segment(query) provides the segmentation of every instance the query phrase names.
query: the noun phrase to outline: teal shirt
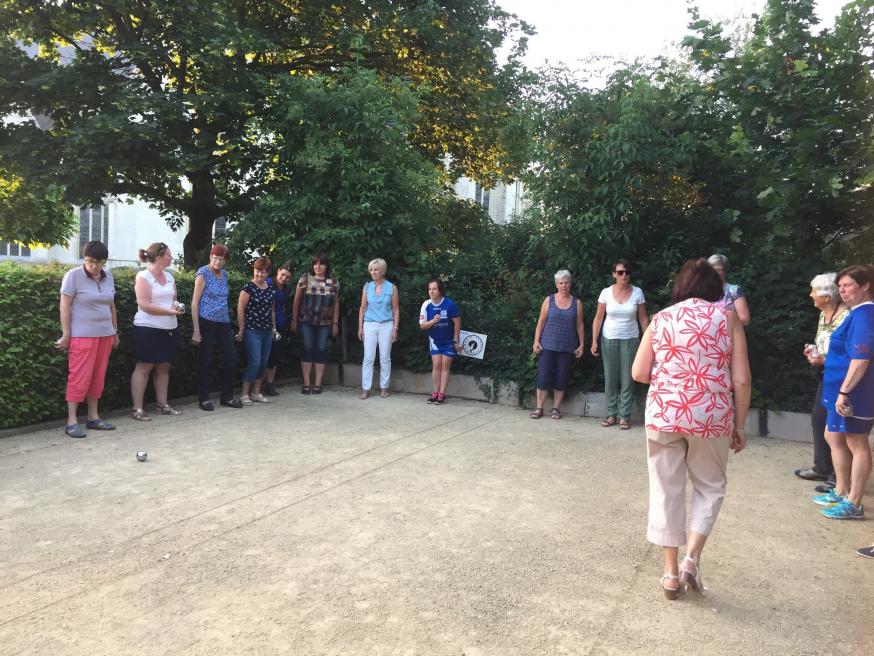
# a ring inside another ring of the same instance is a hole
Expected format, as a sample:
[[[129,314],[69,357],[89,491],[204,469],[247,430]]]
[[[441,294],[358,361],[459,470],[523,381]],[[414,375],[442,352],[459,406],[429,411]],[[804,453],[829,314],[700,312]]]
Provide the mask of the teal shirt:
[[[376,283],[373,281],[368,282],[364,288],[367,300],[367,306],[364,317],[364,321],[369,322],[382,322],[393,321],[392,298],[394,291],[394,285],[387,280],[383,280],[381,294],[376,294]]]

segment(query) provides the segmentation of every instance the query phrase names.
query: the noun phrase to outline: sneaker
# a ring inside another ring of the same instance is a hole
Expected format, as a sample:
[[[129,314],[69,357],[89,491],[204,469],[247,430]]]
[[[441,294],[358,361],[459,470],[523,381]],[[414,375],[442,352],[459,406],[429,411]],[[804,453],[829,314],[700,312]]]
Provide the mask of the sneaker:
[[[253,402],[252,401],[248,395],[244,396],[241,396],[239,400],[242,406],[252,406]]]
[[[251,401],[259,403],[271,403],[271,401],[262,394],[251,394]]]
[[[437,396],[435,403],[438,404],[444,404],[445,402],[445,394],[441,393],[440,392]]]
[[[425,401],[429,404],[434,404],[438,402],[437,400],[439,396],[440,395],[436,392],[435,392]]]
[[[795,476],[805,480],[818,481],[827,481],[829,475],[820,473],[812,468],[805,469],[796,469],[794,472]]]
[[[844,498],[836,493],[834,489],[831,489],[828,493],[818,496],[813,496],[812,501],[816,504],[822,506],[831,507],[844,501]]]
[[[864,519],[864,509],[863,505],[856,506],[848,499],[843,499],[843,501],[831,507],[823,509],[821,512],[825,517],[833,519]]]
[[[863,557],[870,558],[874,558],[874,543],[871,546],[858,549],[857,554]]]

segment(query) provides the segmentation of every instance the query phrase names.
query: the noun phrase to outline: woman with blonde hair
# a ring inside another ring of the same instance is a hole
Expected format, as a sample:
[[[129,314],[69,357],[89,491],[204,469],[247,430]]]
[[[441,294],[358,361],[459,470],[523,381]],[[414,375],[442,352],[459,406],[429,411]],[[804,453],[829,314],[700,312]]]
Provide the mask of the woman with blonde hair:
[[[157,407],[160,414],[181,415],[182,411],[168,404],[169,370],[175,360],[178,340],[177,317],[184,314],[184,307],[177,302],[175,280],[167,269],[172,262],[172,253],[165,243],[159,242],[139,251],[139,261],[147,263],[147,267],[136,274],[135,290],[138,309],[133,322],[133,337],[136,366],[131,376],[131,392],[133,404],[132,417],[140,421],[150,421],[151,417],[144,411],[144,395],[151,374],[155,391]]]
[[[394,284],[384,278],[388,267],[384,259],[376,258],[369,262],[368,269],[372,279],[363,286],[358,321],[358,337],[364,344],[364,351],[362,367],[362,391],[358,398],[364,400],[368,398],[372,386],[373,370],[377,347],[380,355],[380,395],[383,399],[389,396],[389,385],[391,370],[391,352],[392,344],[397,341],[399,318],[399,307],[398,292]]]

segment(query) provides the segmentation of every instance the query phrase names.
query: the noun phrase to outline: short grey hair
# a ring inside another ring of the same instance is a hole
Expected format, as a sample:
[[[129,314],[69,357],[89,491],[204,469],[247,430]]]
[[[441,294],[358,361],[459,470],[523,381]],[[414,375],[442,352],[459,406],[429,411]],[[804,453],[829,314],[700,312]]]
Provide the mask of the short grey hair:
[[[377,266],[380,271],[383,276],[387,273],[387,264],[385,260],[381,258],[375,258],[369,262],[368,267],[368,272],[372,266]]]
[[[728,259],[726,256],[719,254],[713,254],[707,259],[708,263],[712,266],[720,266],[724,269],[728,269]]]
[[[838,297],[839,291],[836,282],[836,272],[827,272],[816,276],[811,280],[810,285],[815,295],[822,297],[830,297],[832,300]]]
[[[572,280],[572,276],[570,272],[565,269],[561,269],[554,274],[554,281],[557,283],[562,279]]]

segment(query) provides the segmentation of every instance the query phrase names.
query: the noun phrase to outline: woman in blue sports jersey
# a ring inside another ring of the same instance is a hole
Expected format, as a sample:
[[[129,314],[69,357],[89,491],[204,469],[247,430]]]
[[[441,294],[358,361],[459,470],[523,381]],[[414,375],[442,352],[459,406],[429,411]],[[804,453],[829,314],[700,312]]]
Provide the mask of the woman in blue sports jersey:
[[[427,402],[431,404],[444,404],[445,394],[449,383],[452,360],[462,349],[460,342],[461,321],[457,307],[451,299],[445,298],[445,285],[441,279],[435,278],[428,282],[429,299],[422,304],[419,319],[420,329],[428,331],[430,352],[432,360],[432,379],[434,390]]]
[[[852,265],[837,273],[837,284],[842,301],[851,308],[849,315],[832,335],[826,357],[822,388],[822,404],[827,411],[825,437],[831,449],[836,476],[835,488],[825,495],[814,497],[814,502],[825,507],[821,513],[831,519],[864,519],[862,500],[872,468],[871,453],[868,437],[874,425],[874,367],[869,366],[874,355],[874,269],[866,265]]]

